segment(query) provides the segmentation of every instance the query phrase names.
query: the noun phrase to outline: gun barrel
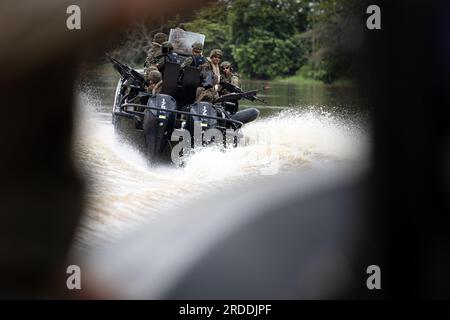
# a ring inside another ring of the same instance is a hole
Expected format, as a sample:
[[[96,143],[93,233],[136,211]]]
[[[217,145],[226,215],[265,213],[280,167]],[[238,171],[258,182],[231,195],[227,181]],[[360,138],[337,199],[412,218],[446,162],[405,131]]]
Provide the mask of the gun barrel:
[[[141,87],[144,87],[148,84],[144,77],[132,68],[124,64],[123,64],[109,55],[107,53],[107,56],[113,65],[113,66],[120,74],[123,78],[131,78],[135,80]]]

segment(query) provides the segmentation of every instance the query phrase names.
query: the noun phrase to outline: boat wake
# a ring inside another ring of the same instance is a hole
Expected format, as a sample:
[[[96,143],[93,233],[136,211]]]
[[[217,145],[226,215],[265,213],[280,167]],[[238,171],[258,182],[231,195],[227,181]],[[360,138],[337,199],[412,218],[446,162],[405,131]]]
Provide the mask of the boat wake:
[[[79,110],[74,144],[77,163],[80,171],[88,182],[86,214],[78,236],[78,245],[85,247],[101,246],[114,241],[118,236],[142,223],[162,216],[168,209],[185,206],[189,201],[206,197],[213,191],[223,190],[242,184],[269,178],[274,175],[288,174],[294,171],[334,168],[340,165],[346,165],[367,160],[368,147],[367,134],[354,122],[341,119],[316,107],[284,109],[272,116],[245,125],[242,132],[244,136],[241,146],[224,151],[212,148],[205,148],[197,151],[186,160],[186,166],[179,168],[172,166],[150,166],[144,156],[131,146],[121,142],[115,134],[108,107],[103,105],[91,95],[84,93],[79,95]]]

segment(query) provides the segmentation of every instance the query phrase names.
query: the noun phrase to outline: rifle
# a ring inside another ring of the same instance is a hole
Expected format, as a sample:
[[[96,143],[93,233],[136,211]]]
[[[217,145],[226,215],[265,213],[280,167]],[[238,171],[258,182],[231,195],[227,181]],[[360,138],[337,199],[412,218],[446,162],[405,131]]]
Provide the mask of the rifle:
[[[134,83],[135,83],[142,88],[144,88],[149,85],[149,84],[139,72],[128,66],[111,57],[110,55],[106,54],[113,66],[120,74],[125,80],[132,79]]]
[[[237,92],[226,94],[222,96],[215,100],[215,103],[226,102],[235,101],[244,98],[253,101],[257,99],[256,95],[257,91],[258,90],[251,90],[253,91],[243,92],[237,93]],[[265,101],[261,100],[262,101],[265,103]]]
[[[223,96],[218,99],[217,101],[222,98],[223,97],[227,97],[226,100],[222,100],[225,101],[229,101],[244,98],[254,102],[256,100],[266,104],[266,101],[260,98],[256,97],[258,90],[254,90],[246,92],[243,91],[243,90],[236,86],[230,83],[222,81],[218,83],[225,89],[232,93]]]

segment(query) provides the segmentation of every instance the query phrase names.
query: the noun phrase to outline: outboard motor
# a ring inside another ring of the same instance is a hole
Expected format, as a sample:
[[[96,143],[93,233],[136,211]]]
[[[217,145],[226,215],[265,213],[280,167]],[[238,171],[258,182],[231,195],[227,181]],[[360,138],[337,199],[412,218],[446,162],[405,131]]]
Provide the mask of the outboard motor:
[[[197,116],[189,116],[187,124],[187,128],[193,138],[195,133],[194,128],[194,123],[199,121],[202,132],[202,137],[197,137],[203,139],[203,132],[208,129],[217,127],[217,120],[215,119],[202,118]],[[190,109],[190,113],[197,114],[217,117],[217,111],[210,102],[197,102],[192,104]],[[195,139],[192,139],[193,144]]]
[[[146,147],[146,151],[149,159],[156,160],[160,160],[169,153],[168,142],[174,125],[175,115],[173,112],[166,112],[162,110],[157,110],[145,109],[144,116],[143,125]],[[170,110],[175,110],[177,106],[175,99],[168,95],[158,94],[157,95],[149,98],[147,105],[150,107],[155,107]]]

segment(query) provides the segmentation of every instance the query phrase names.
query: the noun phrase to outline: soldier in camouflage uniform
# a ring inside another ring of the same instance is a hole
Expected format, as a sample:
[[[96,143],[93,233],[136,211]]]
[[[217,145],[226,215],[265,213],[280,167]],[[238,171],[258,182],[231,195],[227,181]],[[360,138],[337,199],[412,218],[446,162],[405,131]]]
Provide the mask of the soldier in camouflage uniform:
[[[234,73],[234,71],[230,62],[226,61],[225,61],[220,64],[221,72],[221,81],[229,83],[239,88],[241,86],[239,77],[237,73]],[[221,96],[229,93],[227,90],[221,87],[220,89],[219,87],[219,93]]]
[[[200,67],[202,77],[203,85],[197,90],[197,94],[196,101],[207,101],[212,102],[218,97],[218,93],[220,78],[220,60],[222,57],[222,51],[219,49],[213,49],[210,53],[209,57],[205,63]]]
[[[168,38],[167,34],[163,33],[158,33],[154,36],[151,48],[149,49],[147,57],[144,66],[144,74],[146,74],[146,69],[151,66],[155,64],[155,59],[160,56],[162,55],[161,46],[162,48],[162,43],[163,43],[168,40]]]
[[[152,93],[153,95],[157,94],[161,92],[163,82],[162,81],[162,74],[157,70],[153,70],[148,73],[148,80],[149,84],[147,88],[147,92]]]
[[[170,42],[166,41],[161,46],[161,50],[162,54],[159,56],[155,58],[155,64],[159,71],[163,74],[164,74],[164,68],[166,61],[168,61],[174,63],[180,64],[180,60],[178,55],[176,54],[178,53],[173,52],[173,46]]]
[[[194,101],[202,101],[209,102],[213,103],[218,96],[216,91],[212,88],[214,87],[198,87],[196,93],[196,100]]]
[[[206,62],[206,59],[202,56],[203,50],[203,46],[201,42],[195,42],[192,46],[192,56],[185,59],[183,63],[181,64],[181,68],[183,68],[187,66],[197,67],[198,68],[199,67]]]
[[[217,91],[218,88],[218,84],[221,80],[220,67],[220,59],[221,61],[223,55],[221,50],[219,49],[213,49],[211,51],[206,63],[205,62],[205,67],[209,69],[213,72],[214,76],[214,84]]]
[[[230,62],[226,61],[225,61],[220,64],[220,65],[222,73],[221,74],[221,81],[230,83],[231,84],[240,88],[240,80],[238,74],[234,72],[233,68]]]
[[[156,65],[152,65],[144,69],[144,79],[147,81],[149,81],[149,75],[151,71],[159,71]]]
[[[157,67],[152,65],[145,70],[144,76],[148,82],[149,84],[145,87],[146,91],[154,95],[161,92],[163,82],[162,81],[162,76],[160,72],[158,71]],[[134,103],[140,104],[142,103],[139,96],[137,96],[131,101],[129,102]],[[145,111],[145,109],[141,107],[135,106],[133,110],[141,112]]]

